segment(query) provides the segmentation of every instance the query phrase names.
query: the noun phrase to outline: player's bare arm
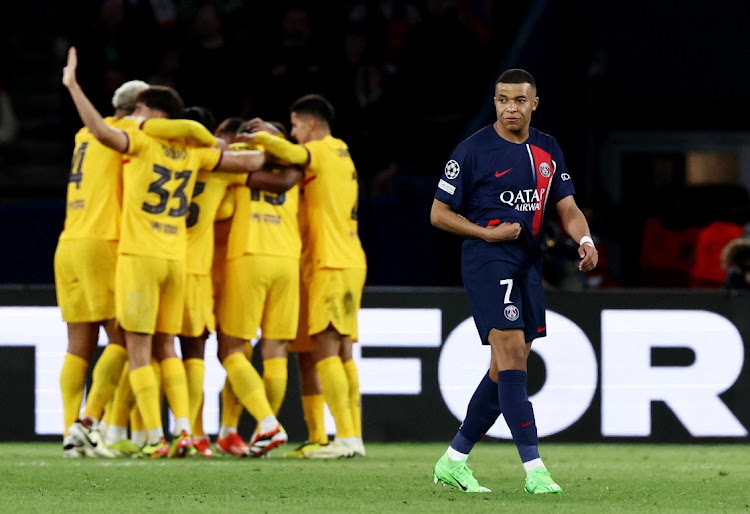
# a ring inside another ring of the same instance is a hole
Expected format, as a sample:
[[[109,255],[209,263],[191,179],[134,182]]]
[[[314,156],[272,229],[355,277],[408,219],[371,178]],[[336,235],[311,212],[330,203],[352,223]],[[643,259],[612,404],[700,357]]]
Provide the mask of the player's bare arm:
[[[217,170],[233,173],[245,173],[254,172],[262,168],[266,161],[266,157],[265,152],[254,150],[248,150],[246,151],[225,151],[219,164],[216,169]]]
[[[303,173],[299,167],[295,166],[287,166],[278,173],[263,170],[256,171],[249,175],[246,185],[251,188],[259,189],[278,194],[286,192],[301,180]]]
[[[590,237],[590,232],[587,220],[576,204],[573,196],[567,196],[557,203],[556,208],[559,214],[565,230],[569,236],[579,243],[584,236]],[[578,251],[581,261],[578,266],[580,271],[589,271],[595,268],[598,263],[598,252],[593,243],[587,242],[579,245]]]
[[[430,218],[432,225],[448,232],[467,237],[471,237],[481,239],[491,243],[514,240],[520,235],[521,227],[519,223],[503,222],[497,225],[490,227],[482,227],[461,216],[452,210],[450,206],[434,198],[430,214]]]
[[[120,152],[126,152],[129,141],[127,136],[124,132],[107,125],[103,118],[84,93],[77,81],[76,74],[78,61],[75,47],[71,47],[68,52],[67,64],[63,69],[62,83],[69,91],[82,121],[96,139],[106,146]]]

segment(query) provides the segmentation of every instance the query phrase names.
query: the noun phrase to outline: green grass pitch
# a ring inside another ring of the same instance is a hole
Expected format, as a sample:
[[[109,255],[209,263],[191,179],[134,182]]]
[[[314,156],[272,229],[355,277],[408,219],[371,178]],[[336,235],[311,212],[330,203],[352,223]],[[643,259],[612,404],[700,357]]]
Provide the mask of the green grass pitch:
[[[295,446],[290,444],[273,451],[269,459],[241,459],[232,457],[194,458],[181,460],[105,459],[62,459],[60,443],[0,443],[0,512],[167,512],[174,513],[203,512],[412,512],[416,513],[533,512],[549,513],[616,512],[741,512],[750,513],[750,445],[541,444],[542,456],[556,481],[565,489],[562,495],[536,496],[523,493],[524,474],[514,446],[509,443],[486,441],[477,445],[468,462],[481,484],[492,489],[492,494],[468,494],[432,483],[432,467],[448,443],[368,443],[367,457],[333,461],[287,460],[280,456]]]

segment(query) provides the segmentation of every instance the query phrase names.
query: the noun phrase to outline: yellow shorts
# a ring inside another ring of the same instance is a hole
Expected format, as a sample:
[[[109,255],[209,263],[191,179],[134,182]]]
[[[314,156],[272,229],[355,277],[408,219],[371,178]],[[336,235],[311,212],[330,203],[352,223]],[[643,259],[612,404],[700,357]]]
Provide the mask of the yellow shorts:
[[[93,239],[63,239],[58,242],[54,257],[54,270],[57,302],[61,309],[63,320],[70,323],[96,322],[115,318],[115,299],[114,292],[118,242]]]
[[[352,339],[356,341],[358,337],[357,326],[357,319],[366,277],[366,269],[349,268],[343,269],[322,268],[314,271],[310,280],[308,300],[308,317],[309,321],[308,334],[314,335],[324,331],[329,327],[336,329],[341,335]]]
[[[226,262],[226,278],[217,311],[217,321],[223,333],[247,340],[255,338],[259,327],[262,331],[262,336],[270,339],[291,340],[296,336],[299,308],[299,260],[295,258],[263,255],[244,255]]]
[[[185,300],[186,262],[155,257],[124,254],[120,254],[117,262],[115,303],[117,318],[124,329],[133,332],[148,334],[159,332],[169,334],[179,334],[182,329],[184,298]]]
[[[222,293],[225,280],[226,261],[228,237],[232,222],[231,218],[226,220],[214,223],[214,255],[212,267],[212,276],[214,305],[217,306]]]
[[[181,335],[191,337],[199,337],[205,334],[209,334],[215,331],[214,302],[212,287],[212,279],[210,275],[203,275],[188,273],[186,277],[185,297]]]

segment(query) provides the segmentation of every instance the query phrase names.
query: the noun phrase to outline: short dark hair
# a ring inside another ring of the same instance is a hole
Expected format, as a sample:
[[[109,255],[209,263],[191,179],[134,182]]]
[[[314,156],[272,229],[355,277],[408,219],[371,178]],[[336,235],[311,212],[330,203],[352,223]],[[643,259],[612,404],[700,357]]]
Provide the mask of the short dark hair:
[[[284,137],[288,139],[290,136],[289,131],[288,131],[283,123],[276,121],[270,121],[269,123],[278,129]]]
[[[499,83],[512,84],[518,84],[529,83],[536,92],[537,88],[536,83],[532,75],[528,72],[522,69],[508,69],[502,73],[496,81],[495,88]]]
[[[284,124],[278,121],[269,121],[265,122],[273,126],[280,131],[284,138],[289,139],[289,133]],[[251,124],[251,119],[242,123],[237,130],[237,132],[250,132],[249,128]]]
[[[334,109],[332,105],[327,99],[320,95],[316,94],[309,94],[300,98],[291,104],[289,109],[290,113],[294,113],[303,115],[307,115],[324,122],[331,128],[335,115]]]
[[[175,89],[167,86],[152,86],[139,93],[136,99],[136,103],[144,103],[148,108],[163,111],[167,118],[174,119],[181,117],[186,109],[182,99]]]
[[[213,131],[215,135],[217,130],[223,133],[229,133],[236,134],[239,130],[245,120],[242,118],[237,116],[233,116],[225,119],[217,125],[217,128]]]
[[[184,118],[199,122],[207,128],[212,134],[215,132],[217,124],[214,116],[209,109],[203,106],[190,106],[185,109],[183,115]]]

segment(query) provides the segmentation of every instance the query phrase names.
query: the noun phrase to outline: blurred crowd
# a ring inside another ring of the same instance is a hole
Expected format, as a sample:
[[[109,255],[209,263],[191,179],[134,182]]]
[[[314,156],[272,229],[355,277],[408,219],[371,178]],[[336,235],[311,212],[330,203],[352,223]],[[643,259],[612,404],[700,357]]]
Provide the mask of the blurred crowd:
[[[238,0],[197,1],[145,0],[97,0],[70,15],[67,43],[77,46],[81,63],[79,80],[100,111],[108,114],[113,91],[125,80],[136,79],[177,88],[188,106],[206,106],[218,121],[234,115],[247,119],[257,116],[289,125],[288,105],[306,93],[322,93],[337,109],[332,133],[348,143],[360,177],[360,234],[371,264],[367,283],[426,285],[439,285],[461,285],[458,273],[459,239],[439,234],[429,224],[429,209],[440,172],[456,143],[465,137],[468,122],[481,109],[492,115],[490,101],[480,96],[491,90],[503,51],[514,31],[493,31],[493,3],[488,0],[356,0],[325,2],[249,2]],[[80,124],[70,102],[62,102],[66,137],[71,141]],[[416,256],[415,265],[401,258],[402,251]]]
[[[81,60],[80,81],[105,113],[114,89],[125,80],[134,79],[176,87],[187,104],[208,107],[218,121],[230,116],[257,117],[288,122],[287,106],[306,93],[320,93],[330,99],[338,112],[333,132],[349,143],[361,176],[366,177],[375,195],[385,191],[396,173],[434,176],[480,103],[478,96],[495,72],[493,66],[478,66],[491,49],[491,2],[459,0],[367,0],[335,2],[246,2],[237,0],[201,1],[148,1],[108,0],[92,3],[90,9],[76,10],[69,41],[78,48]],[[76,130],[76,118],[71,117],[71,131]]]

